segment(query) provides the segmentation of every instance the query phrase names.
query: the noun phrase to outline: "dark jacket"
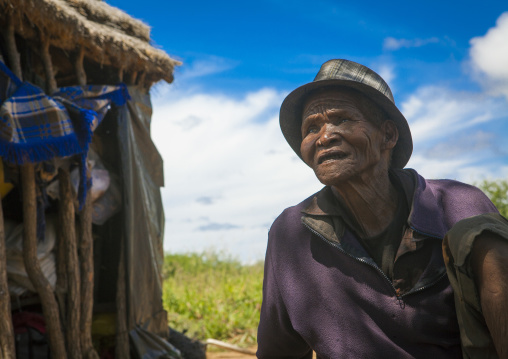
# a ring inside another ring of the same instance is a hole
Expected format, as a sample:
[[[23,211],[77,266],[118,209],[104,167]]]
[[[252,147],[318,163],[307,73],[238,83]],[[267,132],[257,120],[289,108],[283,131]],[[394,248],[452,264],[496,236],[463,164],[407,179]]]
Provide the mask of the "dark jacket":
[[[477,188],[452,180],[426,180],[412,170],[400,170],[395,173],[402,182],[409,180],[416,182],[408,223],[408,228],[415,238],[408,238],[408,243],[417,242],[418,238],[424,238],[427,256],[422,272],[415,286],[401,294],[366,253],[355,236],[338,217],[319,212],[319,192],[293,207],[286,209],[276,220],[270,230],[266,256],[261,315],[258,331],[258,358],[311,358],[311,350],[315,351],[319,358],[462,358],[459,331],[455,311],[453,293],[448,280],[442,256],[441,242],[447,231],[459,220],[482,213],[498,212],[490,200]],[[395,261],[394,272],[398,269]]]

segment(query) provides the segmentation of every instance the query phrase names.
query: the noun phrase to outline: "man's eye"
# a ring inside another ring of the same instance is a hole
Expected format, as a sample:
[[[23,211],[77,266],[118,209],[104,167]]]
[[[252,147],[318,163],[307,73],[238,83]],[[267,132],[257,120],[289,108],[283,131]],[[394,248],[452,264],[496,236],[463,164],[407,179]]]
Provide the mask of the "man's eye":
[[[351,121],[349,118],[342,118],[338,120],[338,122],[339,124]]]
[[[306,132],[308,134],[317,133],[319,130],[316,126],[312,126],[308,128]]]

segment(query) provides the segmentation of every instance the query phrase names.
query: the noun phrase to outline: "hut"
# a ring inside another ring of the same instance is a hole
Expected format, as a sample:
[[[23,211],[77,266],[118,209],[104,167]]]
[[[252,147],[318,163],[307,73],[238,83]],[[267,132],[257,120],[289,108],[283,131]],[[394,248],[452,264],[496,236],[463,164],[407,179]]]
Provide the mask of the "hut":
[[[172,83],[174,67],[181,64],[150,43],[150,27],[100,0],[0,0],[0,177],[2,204],[0,208],[0,358],[24,357],[83,358],[114,357],[179,358],[179,353],[168,341],[168,324],[162,301],[161,275],[164,220],[160,189],[163,184],[162,160],[150,137],[151,105],[149,91],[152,85],[161,80]]]

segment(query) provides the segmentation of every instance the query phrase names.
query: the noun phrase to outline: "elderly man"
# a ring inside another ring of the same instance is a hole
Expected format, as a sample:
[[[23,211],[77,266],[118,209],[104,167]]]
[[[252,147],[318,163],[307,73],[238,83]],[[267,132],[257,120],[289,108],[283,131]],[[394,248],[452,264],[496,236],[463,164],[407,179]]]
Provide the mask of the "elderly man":
[[[330,60],[322,66],[314,81],[298,88],[288,95],[281,106],[280,117],[281,129],[290,146],[326,187],[299,204],[284,211],[271,226],[266,256],[262,308],[258,334],[258,358],[311,358],[314,350],[319,358],[455,358],[466,357],[485,358],[506,357],[508,329],[503,301],[508,300],[506,281],[508,270],[503,262],[508,253],[504,239],[508,237],[507,223],[487,197],[477,188],[452,180],[427,180],[411,169],[403,169],[412,154],[412,138],[407,122],[395,105],[390,89],[380,76],[365,66],[346,60]]]

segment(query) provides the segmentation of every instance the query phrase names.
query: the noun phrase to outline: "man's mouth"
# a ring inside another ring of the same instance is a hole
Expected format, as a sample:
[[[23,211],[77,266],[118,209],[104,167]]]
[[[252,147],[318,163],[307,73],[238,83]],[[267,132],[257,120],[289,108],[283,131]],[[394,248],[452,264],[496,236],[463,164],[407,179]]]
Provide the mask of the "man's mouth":
[[[349,156],[348,155],[348,154],[344,152],[334,152],[336,151],[329,153],[322,154],[324,155],[319,156],[318,160],[318,164],[321,164],[326,161],[333,160],[341,160]]]

